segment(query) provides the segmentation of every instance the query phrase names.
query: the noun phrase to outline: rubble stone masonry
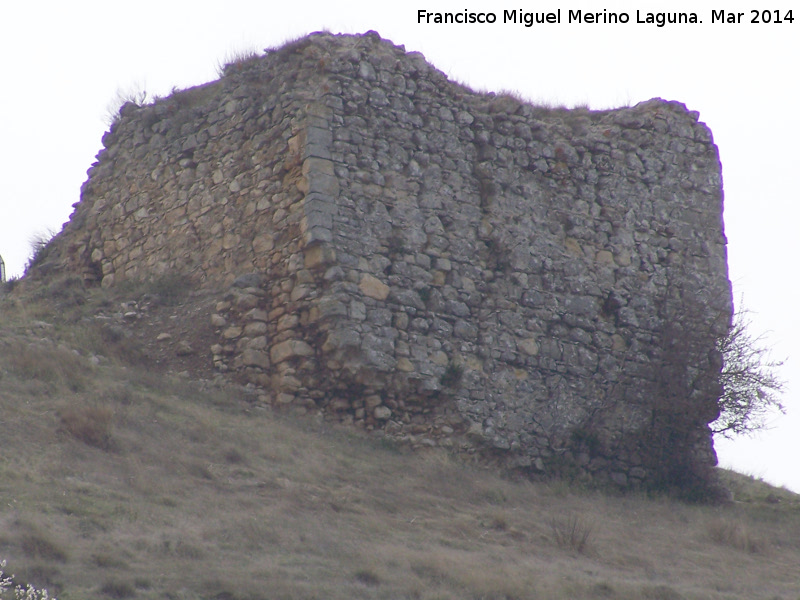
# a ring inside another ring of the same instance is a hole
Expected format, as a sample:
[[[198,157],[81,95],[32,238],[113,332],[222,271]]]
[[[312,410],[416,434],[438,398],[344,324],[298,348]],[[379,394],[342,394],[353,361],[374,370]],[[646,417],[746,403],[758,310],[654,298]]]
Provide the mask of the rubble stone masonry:
[[[708,423],[715,418],[719,364],[713,341],[728,328],[732,307],[722,220],[721,168],[710,130],[681,104],[655,99],[627,109],[596,111],[540,108],[509,95],[477,93],[449,80],[423,59],[371,33],[361,36],[311,35],[260,57],[229,65],[219,81],[182,91],[145,106],[126,105],[108,135],[69,223],[59,237],[70,267],[102,286],[182,272],[220,296],[212,321],[220,336],[208,356],[218,369],[261,386],[274,403],[303,405],[372,428],[434,444],[469,443],[499,457],[505,464],[541,473],[571,467],[597,479],[630,486],[664,477],[663,469],[715,462]]]

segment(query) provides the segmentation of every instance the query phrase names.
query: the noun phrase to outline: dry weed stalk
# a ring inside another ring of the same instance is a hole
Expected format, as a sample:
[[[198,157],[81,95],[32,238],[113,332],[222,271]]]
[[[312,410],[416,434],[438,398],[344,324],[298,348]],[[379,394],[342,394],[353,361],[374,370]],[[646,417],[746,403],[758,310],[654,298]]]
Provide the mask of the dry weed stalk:
[[[571,515],[565,518],[551,521],[551,527],[556,544],[561,548],[583,554],[588,551],[594,531],[594,524],[579,515]]]

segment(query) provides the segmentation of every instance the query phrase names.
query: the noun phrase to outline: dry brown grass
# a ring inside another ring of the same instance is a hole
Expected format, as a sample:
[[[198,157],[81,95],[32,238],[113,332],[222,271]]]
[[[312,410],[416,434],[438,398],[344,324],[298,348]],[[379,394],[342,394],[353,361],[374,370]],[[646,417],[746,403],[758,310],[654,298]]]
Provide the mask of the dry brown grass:
[[[749,527],[738,520],[725,516],[710,521],[707,526],[708,535],[712,541],[722,546],[725,546],[750,553],[758,553],[764,550],[766,546],[765,542]]]
[[[68,405],[59,412],[61,423],[63,430],[84,443],[105,450],[109,449],[111,442],[111,423],[113,412],[109,406],[85,403],[80,403],[73,405]]]
[[[584,554],[589,550],[593,533],[595,527],[593,523],[585,518],[578,515],[569,515],[565,517],[559,517],[551,522],[551,526],[555,543],[561,548],[566,550]]]
[[[4,368],[21,381],[42,383],[51,391],[66,389],[70,392],[77,392],[85,390],[91,371],[91,365],[77,353],[70,349],[53,343],[51,339],[41,338],[25,341],[17,339],[2,345]]]
[[[35,371],[29,358],[1,365],[0,418],[3,422],[0,473],[0,554],[17,575],[68,598],[394,599],[437,600],[695,599],[717,600],[797,598],[796,566],[800,563],[800,502],[797,495],[726,473],[737,502],[719,507],[688,506],[665,498],[605,495],[561,483],[541,484],[507,479],[438,450],[419,453],[309,415],[277,414],[253,404],[253,397],[240,388],[200,384],[114,363],[86,368],[76,389],[65,372]],[[43,336],[28,334],[22,318],[11,313],[0,329],[0,345],[11,340],[25,357],[25,344]],[[76,333],[59,325],[49,335],[54,348]],[[111,447],[87,441],[108,439]],[[78,356],[62,347],[59,356]]]
[[[249,65],[258,61],[262,56],[260,52],[254,48],[241,49],[229,51],[217,64],[217,73],[220,78],[231,73],[243,70]]]
[[[19,520],[14,524],[16,531],[16,536],[21,550],[28,558],[45,561],[51,563],[63,563],[67,561],[68,555],[62,544],[52,538],[48,533],[32,522]]]

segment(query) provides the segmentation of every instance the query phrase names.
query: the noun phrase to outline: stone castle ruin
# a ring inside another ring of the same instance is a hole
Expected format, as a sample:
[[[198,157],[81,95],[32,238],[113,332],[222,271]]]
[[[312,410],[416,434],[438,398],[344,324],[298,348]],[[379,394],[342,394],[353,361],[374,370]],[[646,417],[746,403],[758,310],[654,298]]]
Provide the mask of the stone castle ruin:
[[[371,33],[360,36],[313,34],[265,55],[229,65],[221,79],[142,106],[124,105],[90,173],[73,216],[56,241],[69,270],[102,287],[178,272],[220,295],[211,319],[219,338],[207,357],[220,371],[262,387],[273,403],[305,406],[395,435],[422,436],[431,444],[471,443],[510,466],[543,473],[567,468],[622,485],[649,484],[716,462],[708,424],[716,418],[720,361],[714,342],[729,326],[732,306],[723,229],[720,163],[709,129],[681,104],[659,100],[611,111],[542,109],[507,95],[479,94],[449,80],[423,59]]]

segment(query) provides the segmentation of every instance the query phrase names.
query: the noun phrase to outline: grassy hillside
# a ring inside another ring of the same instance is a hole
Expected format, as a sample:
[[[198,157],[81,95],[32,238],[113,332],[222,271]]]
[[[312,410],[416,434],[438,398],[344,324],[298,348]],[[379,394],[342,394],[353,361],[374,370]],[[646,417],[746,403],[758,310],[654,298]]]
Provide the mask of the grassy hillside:
[[[179,287],[130,288],[113,296],[99,290],[87,293],[77,281],[66,279],[0,296],[0,553],[18,582],[46,587],[63,600],[100,598],[181,599],[368,599],[471,600],[576,599],[800,599],[800,497],[734,473],[722,473],[734,495],[734,503],[718,507],[686,505],[666,498],[605,494],[558,483],[516,481],[433,448],[416,453],[373,435],[325,422],[319,415],[273,411],[260,403],[254,391],[215,380],[203,357],[207,298],[176,292]],[[191,337],[195,352],[178,355],[172,345]]]

